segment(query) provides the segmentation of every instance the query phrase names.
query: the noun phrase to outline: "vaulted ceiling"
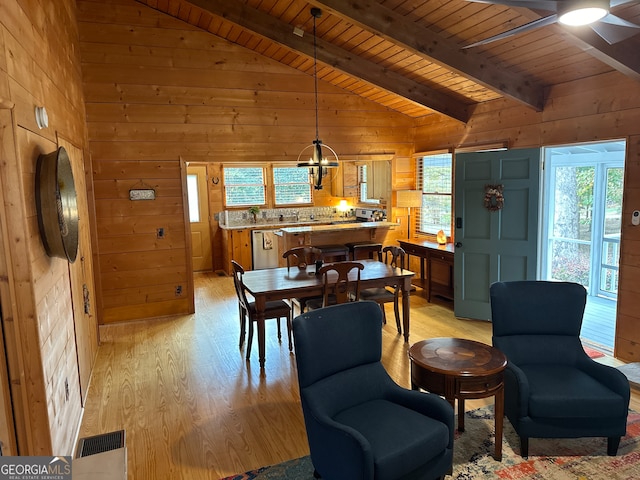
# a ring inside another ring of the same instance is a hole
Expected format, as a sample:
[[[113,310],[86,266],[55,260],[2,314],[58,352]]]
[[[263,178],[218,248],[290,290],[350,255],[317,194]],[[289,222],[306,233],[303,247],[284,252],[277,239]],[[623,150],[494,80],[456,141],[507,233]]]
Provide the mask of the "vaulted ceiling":
[[[565,27],[553,24],[486,45],[466,49],[462,47],[542,17],[549,13],[525,8],[515,8],[457,0],[137,0],[142,3],[308,74],[313,74],[313,19],[310,12],[312,7],[319,7],[323,13],[317,20],[317,44],[318,78],[404,114],[416,118],[437,113],[467,123],[475,105],[503,97],[537,111],[544,110],[547,90],[555,85],[616,70],[640,82],[640,34],[613,45],[607,43],[588,27]],[[615,15],[640,25],[640,0],[615,8]]]

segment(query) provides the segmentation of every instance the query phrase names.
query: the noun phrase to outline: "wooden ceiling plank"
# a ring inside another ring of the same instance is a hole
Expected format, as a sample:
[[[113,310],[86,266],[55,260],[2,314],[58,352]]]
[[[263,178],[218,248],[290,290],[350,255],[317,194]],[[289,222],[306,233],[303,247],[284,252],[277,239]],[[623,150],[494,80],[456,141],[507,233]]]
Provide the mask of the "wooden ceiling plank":
[[[353,55],[346,51],[318,38],[317,56],[318,60],[344,73],[355,76],[384,90],[404,97],[411,101],[430,109],[435,110],[453,119],[466,123],[470,115],[467,105],[453,97],[431,89],[424,85],[413,81],[396,73]],[[293,29],[290,25],[259,11],[238,3],[221,0],[190,0],[190,3],[211,13],[222,17],[226,20],[248,29],[261,36],[313,58],[313,39],[307,36],[299,37],[293,34]]]
[[[361,30],[347,42],[341,47],[353,52],[356,51],[361,52],[365,50],[362,45],[366,44],[376,37],[369,32]]]
[[[176,18],[180,9],[181,1],[179,0],[169,0],[169,3],[167,11],[168,14]]]
[[[428,57],[437,63],[502,94],[540,111],[544,104],[544,87],[532,82],[530,78],[512,74],[504,69],[495,68],[491,61],[479,54],[472,55],[462,51],[459,46],[440,35],[376,3],[365,0],[352,0],[348,2],[341,0],[309,0],[311,4],[325,9],[334,15],[344,18],[371,31],[396,44],[401,45],[414,53]]]

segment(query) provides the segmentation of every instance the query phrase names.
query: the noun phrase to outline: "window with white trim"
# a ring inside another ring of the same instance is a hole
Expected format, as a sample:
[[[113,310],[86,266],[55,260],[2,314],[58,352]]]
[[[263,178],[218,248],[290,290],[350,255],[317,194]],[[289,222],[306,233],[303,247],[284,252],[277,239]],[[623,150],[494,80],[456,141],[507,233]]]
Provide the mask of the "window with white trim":
[[[416,232],[426,234],[435,234],[442,229],[447,236],[451,236],[452,228],[452,153],[441,153],[417,158],[416,168],[418,189],[422,191],[422,204],[416,217]]]
[[[366,203],[379,204],[381,200],[377,199],[368,198],[367,177],[367,164],[362,164],[358,166],[358,185],[359,199],[360,203]]]
[[[273,171],[274,197],[276,206],[298,204],[308,204],[312,203],[312,198],[311,185],[309,179],[309,173],[307,168],[291,167],[280,167],[274,166]]]
[[[225,199],[225,205],[228,207],[255,206],[261,206],[266,204],[266,190],[264,170],[262,167],[223,167]]]

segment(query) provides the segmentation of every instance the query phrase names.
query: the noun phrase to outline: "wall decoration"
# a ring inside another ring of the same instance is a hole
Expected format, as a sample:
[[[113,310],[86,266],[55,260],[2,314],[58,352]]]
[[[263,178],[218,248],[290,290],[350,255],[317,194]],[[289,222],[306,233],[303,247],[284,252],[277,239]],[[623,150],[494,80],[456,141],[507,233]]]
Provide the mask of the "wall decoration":
[[[35,189],[36,207],[40,234],[47,256],[66,259],[72,263],[76,260],[78,248],[78,225],[79,221],[77,199],[71,164],[67,153],[64,147],[59,147],[55,152],[39,155],[36,166],[36,182]]]
[[[497,211],[503,208],[504,204],[503,185],[485,185],[484,206],[487,210],[492,211]]]
[[[155,200],[156,196],[156,193],[154,188],[146,184],[141,180],[132,187],[140,187],[138,188],[131,188],[129,191],[129,197],[131,201],[146,200]]]

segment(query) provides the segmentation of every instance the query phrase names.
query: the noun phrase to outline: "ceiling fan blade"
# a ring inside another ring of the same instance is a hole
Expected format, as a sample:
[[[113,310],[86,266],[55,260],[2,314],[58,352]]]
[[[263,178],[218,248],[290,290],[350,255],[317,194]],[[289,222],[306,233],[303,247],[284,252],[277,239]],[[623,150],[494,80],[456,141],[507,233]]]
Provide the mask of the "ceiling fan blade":
[[[519,7],[551,11],[557,11],[557,1],[545,0],[466,0],[476,3],[480,3],[500,5],[512,7]],[[636,1],[634,0],[623,0],[626,1]]]
[[[624,27],[628,27],[634,29],[640,28],[640,25],[633,23],[612,14],[609,14],[598,21],[604,23]]]
[[[599,21],[589,25],[593,30],[609,44],[614,44],[632,37],[640,32],[640,26],[610,14]]]
[[[610,0],[610,8],[615,8],[615,7],[629,3],[634,3],[638,1],[636,0]]]
[[[549,25],[556,22],[558,16],[556,14],[541,18],[499,34],[463,47],[461,49],[468,49],[477,46],[484,45],[521,33],[529,31]]]

